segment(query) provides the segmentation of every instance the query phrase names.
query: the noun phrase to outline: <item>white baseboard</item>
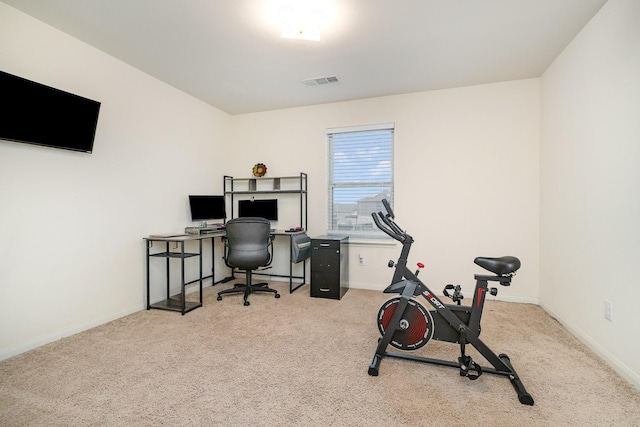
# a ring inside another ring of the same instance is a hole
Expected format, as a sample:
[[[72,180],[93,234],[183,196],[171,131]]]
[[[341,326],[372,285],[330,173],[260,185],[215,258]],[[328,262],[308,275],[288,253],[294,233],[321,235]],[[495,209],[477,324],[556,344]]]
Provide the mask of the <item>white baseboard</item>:
[[[118,312],[110,316],[102,318],[94,319],[87,323],[62,331],[38,337],[35,339],[1,351],[0,354],[0,361],[17,355],[36,348],[61,339],[87,330],[118,319],[142,310],[146,310],[146,302],[144,302],[143,307],[136,306]],[[199,291],[198,287],[190,286],[186,291],[187,294]],[[211,286],[211,279],[203,280],[203,289]]]
[[[128,315],[141,310],[143,307],[136,306],[118,312],[110,316],[94,319],[87,323],[62,331],[38,337],[32,340],[4,350],[0,354],[0,360],[4,360],[44,345],[61,339],[87,330],[101,325]]]
[[[487,298],[493,299],[499,301],[530,304],[539,305],[539,298],[526,297],[510,296],[502,296],[501,297],[499,293],[497,297],[493,297],[489,295]]]
[[[563,320],[547,307],[541,304],[540,305],[541,307],[564,327],[573,335],[601,358],[626,380],[633,385],[636,389],[640,390],[640,377],[636,374],[627,366],[614,356],[608,351],[589,336],[585,334],[580,330],[574,327]]]

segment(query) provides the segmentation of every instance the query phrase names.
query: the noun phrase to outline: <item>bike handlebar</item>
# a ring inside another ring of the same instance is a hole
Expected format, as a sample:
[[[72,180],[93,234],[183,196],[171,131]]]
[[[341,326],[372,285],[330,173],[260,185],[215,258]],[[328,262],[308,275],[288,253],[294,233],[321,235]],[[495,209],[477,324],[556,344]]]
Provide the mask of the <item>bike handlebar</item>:
[[[393,211],[389,203],[386,199],[381,199],[387,213],[387,215],[385,215],[381,212],[371,214],[376,225],[383,232],[399,242],[404,243],[409,236],[395,223]]]
[[[384,206],[387,211],[389,217],[393,219],[395,218],[394,212],[393,211],[387,199],[382,199],[382,202]]]
[[[380,211],[378,214],[380,217],[394,233],[403,236],[405,236],[405,232],[397,225],[393,219],[394,218],[387,215],[383,215]]]
[[[372,212],[371,214],[375,224],[382,231],[394,239],[403,243],[405,242],[405,237],[393,231],[390,226],[386,226],[381,223],[380,218],[385,219],[384,215],[380,212],[376,213]]]

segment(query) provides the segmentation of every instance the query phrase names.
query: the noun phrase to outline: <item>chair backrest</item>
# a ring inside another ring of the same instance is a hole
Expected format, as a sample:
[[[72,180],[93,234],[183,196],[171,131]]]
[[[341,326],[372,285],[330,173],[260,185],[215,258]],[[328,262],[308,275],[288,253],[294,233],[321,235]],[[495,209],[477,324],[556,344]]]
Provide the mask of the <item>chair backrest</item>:
[[[235,218],[228,221],[225,227],[228,247],[226,261],[229,266],[247,270],[255,269],[268,264],[271,256],[269,252],[270,237],[271,233],[270,228],[270,221],[266,219],[257,217],[245,217],[241,218]]]

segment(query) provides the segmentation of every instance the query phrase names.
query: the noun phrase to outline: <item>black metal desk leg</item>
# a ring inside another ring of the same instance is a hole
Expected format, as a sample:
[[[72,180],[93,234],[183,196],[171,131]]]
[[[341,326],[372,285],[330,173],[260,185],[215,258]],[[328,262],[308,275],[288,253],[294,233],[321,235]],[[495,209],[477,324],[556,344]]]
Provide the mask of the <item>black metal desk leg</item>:
[[[214,286],[216,282],[215,281],[215,238],[211,236],[210,242],[211,240],[212,264],[212,275],[211,273],[212,279],[211,286]]]
[[[289,265],[290,267],[289,282],[290,293],[294,292],[293,291],[293,263],[292,254],[293,236],[289,234]]]
[[[203,262],[202,257],[203,253],[202,248],[202,239],[200,239],[199,242],[199,255],[200,253],[199,260],[199,267],[200,271],[199,274],[199,290],[200,294],[199,299],[200,304],[202,304],[202,293],[203,283],[202,285],[203,279],[202,270],[203,266]]]
[[[185,301],[185,273],[184,269],[185,257],[185,253],[184,248],[185,244],[183,240],[181,243],[181,303],[182,315],[184,315],[186,306]]]
[[[146,260],[146,279],[147,303],[147,310],[150,310],[150,256],[150,246],[153,244],[149,241],[147,241],[146,244],[147,245],[146,252],[147,257]]]
[[[170,299],[170,259],[168,256],[166,259],[166,296],[167,300]],[[170,249],[169,244],[169,242],[166,242],[166,253],[169,253]]]

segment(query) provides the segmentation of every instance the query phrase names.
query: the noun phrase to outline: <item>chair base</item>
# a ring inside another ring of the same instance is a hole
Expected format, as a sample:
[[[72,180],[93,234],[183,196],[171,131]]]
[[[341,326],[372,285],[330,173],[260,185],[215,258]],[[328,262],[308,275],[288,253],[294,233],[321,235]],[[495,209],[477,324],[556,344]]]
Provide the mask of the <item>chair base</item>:
[[[247,284],[234,284],[233,288],[228,289],[218,292],[217,300],[220,301],[222,300],[222,295],[227,294],[244,293],[244,305],[247,306],[251,304],[248,300],[249,295],[254,292],[267,292],[274,293],[275,298],[280,298],[280,295],[277,290],[268,287],[268,283],[251,284],[251,272],[247,271]]]

